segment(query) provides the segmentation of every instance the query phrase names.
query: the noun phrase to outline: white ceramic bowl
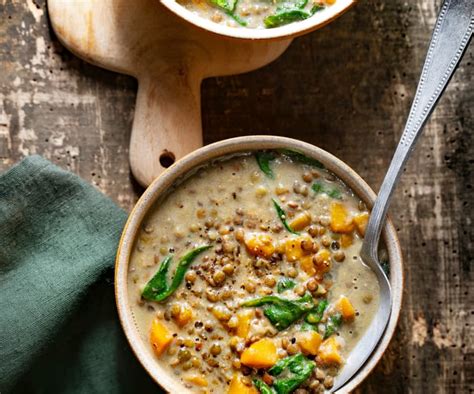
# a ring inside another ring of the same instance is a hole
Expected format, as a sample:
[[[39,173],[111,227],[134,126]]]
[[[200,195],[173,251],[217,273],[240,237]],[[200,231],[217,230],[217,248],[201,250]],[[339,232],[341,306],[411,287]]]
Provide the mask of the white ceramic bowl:
[[[174,0],[160,0],[161,3],[175,14],[196,26],[219,35],[240,39],[256,40],[292,38],[304,34],[322,27],[341,15],[351,7],[356,4],[357,0],[338,0],[332,5],[322,12],[316,14],[305,20],[292,23],[277,28],[265,29],[254,29],[242,27],[230,27],[213,22],[211,20],[201,17],[195,13],[190,11],[178,3]]]
[[[264,149],[287,148],[297,150],[322,162],[328,170],[332,172],[344,182],[366,203],[368,207],[372,207],[375,198],[375,194],[362,178],[343,162],[327,152],[307,143],[288,138],[272,136],[247,136],[220,141],[196,150],[175,163],[148,187],[132,211],[125,226],[120,242],[116,259],[115,274],[115,289],[116,299],[120,320],[127,338],[138,359],[154,380],[170,393],[184,393],[189,392],[182,384],[167,373],[156,360],[150,346],[142,340],[129,303],[127,278],[129,262],[136,235],[145,217],[154,204],[176,181],[191,170],[213,159],[235,153]],[[388,252],[390,265],[390,279],[393,297],[391,317],[386,330],[377,347],[369,359],[352,379],[340,392],[347,392],[352,390],[366,378],[382,356],[394,334],[401,307],[403,284],[403,276],[402,257],[399,243],[396,232],[392,224],[388,221],[383,232],[383,238]]]

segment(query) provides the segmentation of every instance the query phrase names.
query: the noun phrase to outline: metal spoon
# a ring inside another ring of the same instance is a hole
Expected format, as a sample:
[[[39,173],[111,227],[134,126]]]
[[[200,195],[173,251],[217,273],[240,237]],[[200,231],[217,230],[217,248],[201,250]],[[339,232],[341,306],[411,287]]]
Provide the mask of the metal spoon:
[[[421,134],[424,126],[446,87],[466,49],[472,36],[474,27],[474,0],[446,0],[443,4],[436,23],[416,93],[405,128],[379,192],[371,213],[360,255],[364,263],[372,269],[376,275],[380,286],[380,304],[377,313],[366,332],[351,352],[342,371],[337,377],[331,392],[339,389],[345,385],[367,360],[381,338],[390,318],[391,308],[391,290],[389,280],[378,262],[378,244],[392,195],[407,160],[412,152],[416,142]]]

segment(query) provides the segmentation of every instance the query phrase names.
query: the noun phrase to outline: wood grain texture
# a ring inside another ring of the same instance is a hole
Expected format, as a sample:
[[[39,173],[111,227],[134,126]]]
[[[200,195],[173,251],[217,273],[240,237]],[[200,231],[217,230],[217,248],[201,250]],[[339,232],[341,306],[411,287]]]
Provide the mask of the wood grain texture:
[[[290,136],[311,142],[337,155],[355,169],[377,190],[406,120],[440,1],[416,0],[411,2],[366,0],[328,27],[296,40],[280,59],[261,70],[238,76],[207,79],[202,86],[202,112],[205,143],[243,134],[264,133]],[[393,219],[398,228],[405,257],[406,289],[399,330],[382,362],[360,389],[360,393],[474,393],[474,307],[473,288],[474,232],[473,228],[474,140],[474,49],[472,44],[426,129],[415,154],[408,164],[391,209]],[[2,0],[0,4],[0,170],[4,170],[27,154],[38,153],[88,180],[126,209],[130,209],[141,191],[129,176],[128,149],[137,86],[134,79],[98,69],[77,59],[58,44],[49,27],[44,2]]]

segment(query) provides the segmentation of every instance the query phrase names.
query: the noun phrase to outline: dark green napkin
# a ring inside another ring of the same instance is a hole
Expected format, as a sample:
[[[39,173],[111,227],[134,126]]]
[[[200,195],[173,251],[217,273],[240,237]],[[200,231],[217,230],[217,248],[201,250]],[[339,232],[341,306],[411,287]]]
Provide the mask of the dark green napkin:
[[[129,348],[119,324],[114,300],[113,267],[117,244],[127,215],[111,201],[78,177],[62,170],[38,156],[31,156],[0,176],[0,393],[148,393],[160,391],[141,367]]]

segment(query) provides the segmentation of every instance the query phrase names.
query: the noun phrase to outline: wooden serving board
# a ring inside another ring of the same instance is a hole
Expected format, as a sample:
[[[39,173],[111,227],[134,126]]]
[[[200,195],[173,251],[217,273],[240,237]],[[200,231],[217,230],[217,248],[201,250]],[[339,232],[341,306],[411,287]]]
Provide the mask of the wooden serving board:
[[[78,57],[101,67],[136,77],[139,83],[135,114],[130,145],[130,163],[133,174],[140,184],[146,186],[174,161],[202,145],[202,132],[200,106],[200,83],[206,77],[236,74],[254,70],[276,59],[290,44],[291,40],[267,41],[234,40],[218,36],[197,28],[176,16],[155,0],[48,0],[48,9],[52,26],[61,43]]]

